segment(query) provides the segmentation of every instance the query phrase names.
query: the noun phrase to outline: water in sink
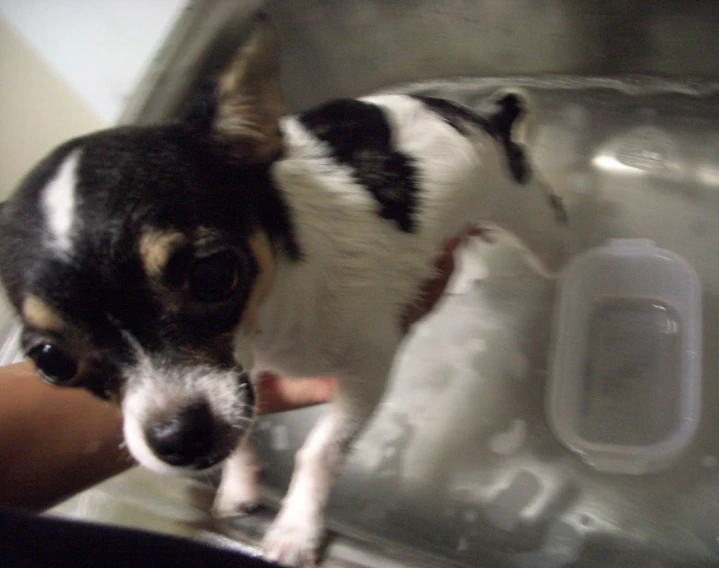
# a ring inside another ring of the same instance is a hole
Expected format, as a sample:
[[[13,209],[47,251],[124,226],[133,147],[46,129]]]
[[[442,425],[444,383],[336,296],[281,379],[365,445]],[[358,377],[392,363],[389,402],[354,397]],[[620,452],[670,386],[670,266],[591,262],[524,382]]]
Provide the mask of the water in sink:
[[[597,306],[590,317],[587,362],[584,380],[586,384],[578,426],[579,434],[590,442],[627,445],[646,445],[655,443],[668,436],[676,421],[681,375],[681,343],[679,318],[671,307],[650,299],[623,299],[605,302]]]

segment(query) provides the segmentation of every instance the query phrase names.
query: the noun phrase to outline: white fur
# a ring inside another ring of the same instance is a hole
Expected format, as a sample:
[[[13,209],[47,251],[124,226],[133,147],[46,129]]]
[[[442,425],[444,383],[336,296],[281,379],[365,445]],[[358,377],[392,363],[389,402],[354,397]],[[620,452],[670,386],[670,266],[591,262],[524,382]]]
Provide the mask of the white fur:
[[[72,238],[76,204],[75,192],[77,183],[76,172],[81,155],[79,150],[75,150],[68,155],[59,166],[54,176],[45,187],[42,198],[42,209],[47,223],[48,235],[51,247],[65,254],[70,252],[72,245]]]
[[[250,512],[260,503],[259,477],[261,468],[259,458],[247,440],[245,440],[226,461],[223,471],[222,482],[218,488],[216,497],[213,504],[213,514],[218,517],[230,516]]]
[[[390,121],[398,149],[413,158],[420,174],[419,204],[414,233],[402,232],[377,214],[377,202],[353,177],[351,169],[333,160],[329,149],[291,117],[282,123],[287,149],[285,158],[274,165],[273,177],[290,207],[298,241],[305,256],[300,264],[279,259],[276,282],[260,312],[259,322],[262,333],[252,338],[238,334],[235,345],[238,353],[252,352],[256,372],[268,369],[289,376],[336,375],[340,389],[326,416],[320,419],[297,456],[296,468],[280,513],[265,537],[264,548],[268,558],[292,566],[313,563],[323,528],[323,510],[335,476],[352,439],[357,435],[382,396],[395,352],[401,340],[400,319],[403,308],[413,300],[422,282],[433,276],[434,263],[445,242],[467,227],[478,224],[503,228],[517,237],[545,266],[554,267],[560,261],[564,235],[548,202],[546,189],[537,181],[520,187],[510,178],[497,143],[479,128],[469,139],[460,134],[415,99],[397,94],[364,99],[382,107]]]
[[[189,367],[185,364],[173,364],[167,361],[150,357],[128,333],[124,334],[136,352],[137,364],[125,371],[125,383],[122,407],[124,436],[129,450],[141,464],[159,473],[181,474],[185,472],[184,468],[172,466],[159,459],[148,445],[144,431],[156,416],[172,416],[199,399],[206,400],[215,416],[238,428],[238,439],[250,428],[251,420],[247,416],[245,400],[237,400],[237,374],[232,371],[219,371],[214,368],[200,365]]]

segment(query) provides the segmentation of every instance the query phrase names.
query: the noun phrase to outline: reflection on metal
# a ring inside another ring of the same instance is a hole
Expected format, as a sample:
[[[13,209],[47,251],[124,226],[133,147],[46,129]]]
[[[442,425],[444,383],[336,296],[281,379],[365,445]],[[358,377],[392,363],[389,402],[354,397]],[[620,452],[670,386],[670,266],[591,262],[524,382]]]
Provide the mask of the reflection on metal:
[[[696,170],[697,181],[700,183],[708,186],[719,187],[719,166],[711,165],[698,166]]]
[[[719,566],[719,485],[715,456],[719,455],[719,227],[719,90],[719,10],[709,1],[683,2],[527,0],[491,1],[284,0],[268,3],[283,38],[284,91],[292,111],[338,96],[353,96],[389,88],[451,98],[475,107],[497,85],[525,85],[540,101],[538,163],[545,177],[559,189],[569,207],[576,253],[615,237],[650,239],[686,258],[700,274],[705,290],[705,410],[694,445],[670,470],[650,478],[601,475],[564,450],[548,431],[543,409],[553,283],[532,273],[519,252],[504,243],[472,249],[480,266],[409,339],[386,402],[360,440],[331,500],[330,524],[340,535],[329,550],[331,566],[486,566],[490,567]],[[128,108],[124,121],[145,123],[169,117],[181,107],[198,78],[216,69],[247,29],[247,15],[261,2],[207,1],[193,2]],[[223,535],[251,543],[261,534],[267,516],[250,517],[219,525],[197,520],[198,506],[186,484],[165,480],[147,491],[148,476],[131,475],[92,492],[103,497],[102,506],[84,509],[107,521],[166,530],[223,544]],[[265,419],[266,427],[256,429],[256,441],[266,466],[265,489],[270,502],[284,493],[293,463],[293,453],[321,409],[313,409]],[[496,439],[515,432],[518,419],[523,425],[521,444]]]
[[[621,162],[615,156],[605,153],[596,155],[592,160],[592,165],[611,174],[616,174],[634,176],[641,176],[648,173],[640,168],[631,166]]]

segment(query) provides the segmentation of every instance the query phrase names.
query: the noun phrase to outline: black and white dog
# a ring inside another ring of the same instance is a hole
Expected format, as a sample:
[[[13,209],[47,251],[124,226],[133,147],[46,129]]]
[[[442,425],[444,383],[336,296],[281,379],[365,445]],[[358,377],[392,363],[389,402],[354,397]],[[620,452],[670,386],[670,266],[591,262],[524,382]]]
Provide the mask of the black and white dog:
[[[255,415],[254,381],[262,370],[289,376],[335,375],[339,380],[338,394],[297,455],[295,472],[281,510],[264,540],[267,557],[292,566],[313,562],[323,533],[323,511],[337,471],[350,445],[380,400],[401,337],[400,313],[433,274],[434,263],[446,241],[477,223],[511,232],[549,272],[562,262],[565,230],[561,201],[534,175],[527,152],[532,114],[529,98],[522,91],[502,91],[493,100],[494,111],[481,116],[445,100],[395,94],[334,101],[295,116],[285,117],[279,86],[277,37],[266,17],[260,17],[252,36],[219,79],[210,99],[201,99],[182,120],[158,126],[117,128],[69,141],[48,155],[0,210],[0,273],[9,297],[24,322],[23,349],[47,381],[57,385],[85,388],[123,408],[126,444],[141,464],[161,472],[204,470],[225,462],[216,508],[221,512],[242,511],[257,501],[250,453],[244,441]]]

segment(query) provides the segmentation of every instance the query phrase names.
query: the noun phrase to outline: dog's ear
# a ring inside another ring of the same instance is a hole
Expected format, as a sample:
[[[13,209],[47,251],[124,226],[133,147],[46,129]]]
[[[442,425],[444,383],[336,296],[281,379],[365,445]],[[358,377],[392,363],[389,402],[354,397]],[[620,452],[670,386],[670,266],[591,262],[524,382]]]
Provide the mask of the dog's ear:
[[[279,45],[275,29],[265,14],[261,14],[257,19],[248,42],[239,50],[219,79],[216,92],[217,97],[214,120],[212,125],[214,138],[218,140],[233,154],[244,159],[259,161],[272,161],[282,153],[283,143],[278,121],[285,112],[279,81],[280,56]]]

